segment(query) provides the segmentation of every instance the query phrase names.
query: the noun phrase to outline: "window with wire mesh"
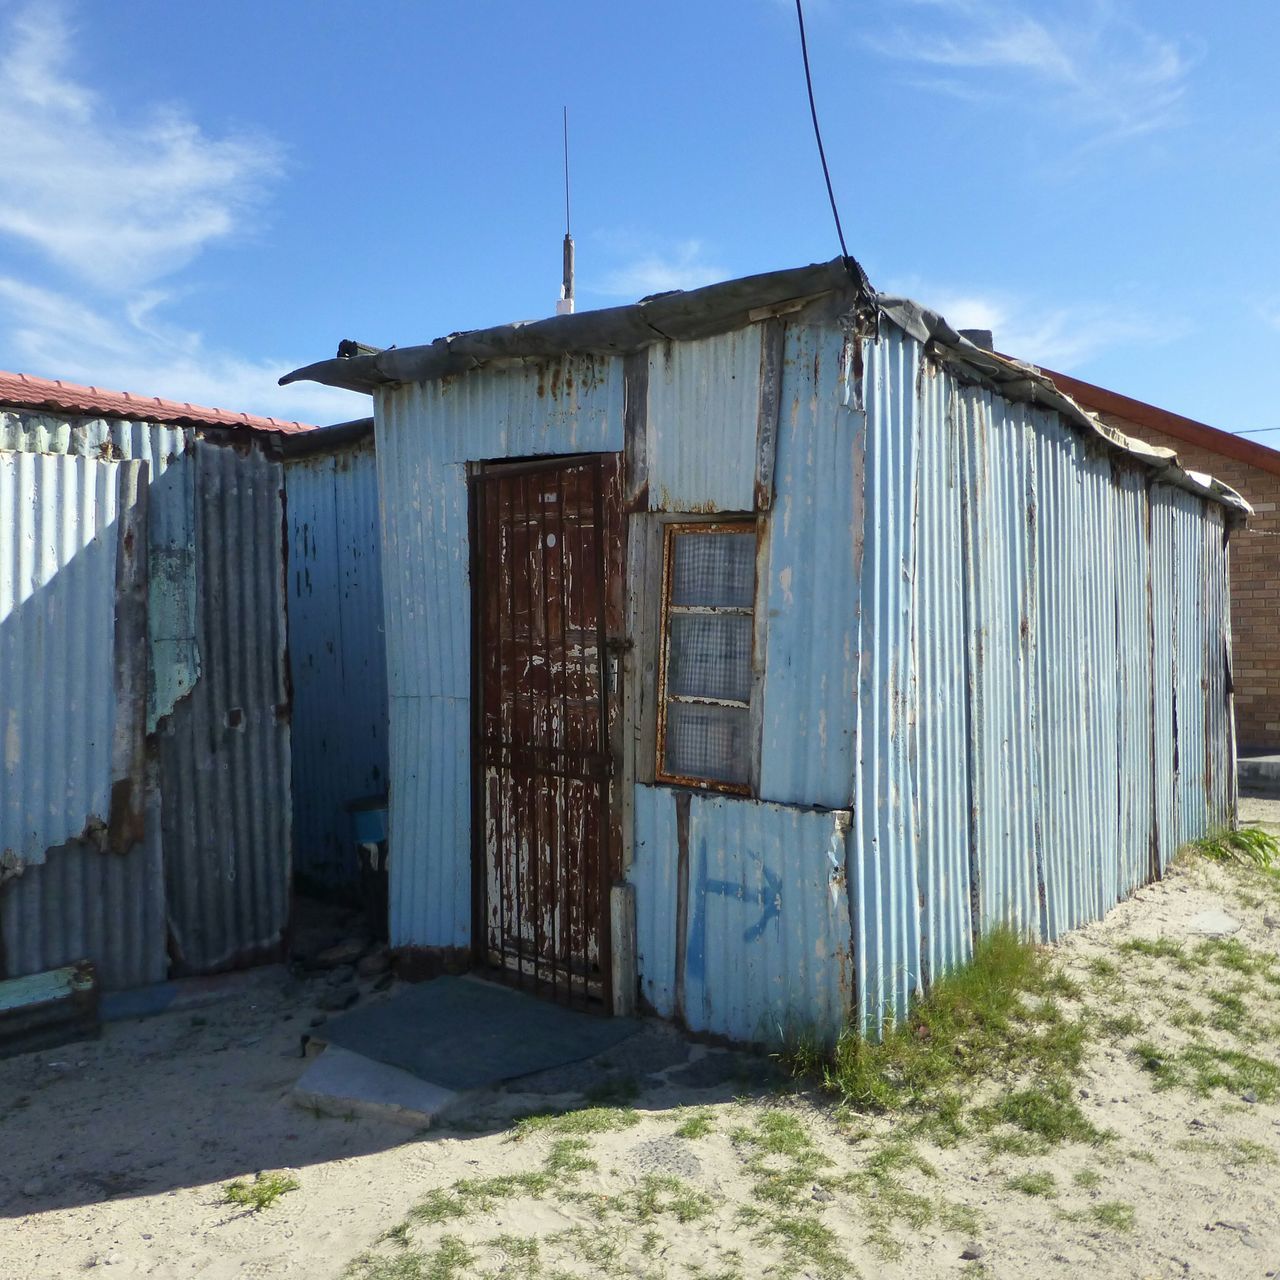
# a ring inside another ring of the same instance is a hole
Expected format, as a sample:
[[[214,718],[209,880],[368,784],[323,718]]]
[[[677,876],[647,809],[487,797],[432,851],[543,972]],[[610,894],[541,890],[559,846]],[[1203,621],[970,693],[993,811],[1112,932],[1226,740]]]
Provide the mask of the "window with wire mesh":
[[[750,775],[750,719],[755,593],[756,531],[754,522],[673,524],[665,529],[661,688],[662,714],[658,743],[657,775],[664,780],[699,784],[723,790],[748,791]]]

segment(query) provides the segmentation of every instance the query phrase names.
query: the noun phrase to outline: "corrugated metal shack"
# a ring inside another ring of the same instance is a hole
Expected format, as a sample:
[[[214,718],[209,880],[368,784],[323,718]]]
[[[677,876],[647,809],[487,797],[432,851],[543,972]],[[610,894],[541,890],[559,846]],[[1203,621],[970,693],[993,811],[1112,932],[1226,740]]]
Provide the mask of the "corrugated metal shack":
[[[289,917],[291,824],[289,695],[286,668],[282,466],[269,442],[303,426],[10,374],[1,374],[0,390],[0,839],[0,977],[20,976],[88,958],[106,989],[132,987],[184,973],[209,972],[278,955]]]
[[[289,647],[293,702],[294,871],[299,888],[323,895],[355,896],[358,876],[349,805],[385,794],[388,786],[387,697],[377,471],[372,418],[284,437],[280,442],[287,491]]]
[[[482,965],[556,998],[627,1010],[636,998],[700,1031],[756,1042],[806,1030],[830,1037],[851,1017],[870,1027],[970,951],[975,935],[1003,920],[1046,940],[1101,913],[1164,868],[1180,844],[1233,817],[1233,772],[1226,533],[1246,508],[1230,490],[1100,425],[1030,368],[976,347],[929,310],[872,292],[855,264],[840,261],[646,299],[637,305],[455,335],[432,344],[326,361],[288,375],[374,393],[383,520],[391,748],[391,941],[431,965]]]

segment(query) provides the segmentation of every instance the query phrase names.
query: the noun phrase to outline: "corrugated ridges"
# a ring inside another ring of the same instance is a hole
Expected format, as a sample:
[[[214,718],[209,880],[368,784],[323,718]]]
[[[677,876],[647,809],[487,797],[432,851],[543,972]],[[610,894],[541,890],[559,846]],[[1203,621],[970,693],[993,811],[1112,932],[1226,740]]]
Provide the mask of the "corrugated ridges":
[[[45,454],[1,452],[0,459],[0,687],[4,692],[0,740],[0,856],[23,863],[42,863],[46,850],[80,836],[91,823],[105,825],[109,814],[112,778],[112,744],[116,721],[115,624],[117,540],[122,488],[136,490],[138,465]]]
[[[788,324],[785,335],[773,510],[766,523],[768,576],[756,603],[766,620],[760,784],[760,797],[776,802],[846,808],[852,797],[857,696],[856,688],[863,414],[845,405],[846,360],[842,334],[835,328]]]
[[[289,642],[293,694],[292,749],[295,867],[309,881],[332,888],[352,886],[358,870],[346,807],[350,801],[385,791],[388,784],[387,697],[376,457],[371,438],[366,444],[336,454],[312,455],[285,463],[290,541],[288,572]]]
[[[847,812],[820,811],[712,795],[691,795],[683,984],[676,979],[677,950],[675,792],[667,788],[639,787],[636,800],[637,842],[630,879],[636,888],[639,952],[642,959],[642,993],[660,1013],[681,1017],[691,1029],[744,1042],[780,1044],[809,1034],[829,1043],[850,1018],[853,998],[847,888],[845,881]],[[684,989],[684,1007],[677,1002],[677,987]]]
[[[470,941],[470,609],[466,461],[556,453],[621,451],[624,388],[621,359],[569,355],[561,359],[380,392],[377,397],[378,467],[383,516],[383,552],[390,731],[391,938],[395,945],[461,948]]]
[[[190,695],[179,704],[161,732],[160,747],[163,826],[169,919],[182,969],[207,971],[269,956],[280,945],[289,915],[291,846],[289,721],[284,673],[285,647],[282,529],[283,468],[257,451],[246,455],[208,444],[195,444],[198,562],[200,577],[198,623],[203,674]]]
[[[662,343],[649,348],[647,397],[649,506],[651,510],[749,512],[754,507],[762,338],[761,324],[696,342]]]

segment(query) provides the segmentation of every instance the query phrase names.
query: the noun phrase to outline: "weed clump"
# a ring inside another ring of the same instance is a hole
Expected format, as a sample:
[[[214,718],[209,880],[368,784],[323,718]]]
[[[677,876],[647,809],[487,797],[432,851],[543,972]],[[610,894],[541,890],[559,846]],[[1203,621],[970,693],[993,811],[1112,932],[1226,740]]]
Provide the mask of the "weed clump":
[[[281,1195],[299,1188],[299,1182],[291,1176],[276,1172],[263,1172],[259,1171],[251,1183],[239,1178],[224,1187],[223,1199],[225,1203],[240,1205],[257,1212],[270,1207]]]
[[[1057,1078],[1079,1070],[1089,1042],[1085,1020],[1065,1015],[1059,1000],[1079,998],[1078,985],[1055,970],[1047,953],[1009,928],[999,928],[982,938],[968,964],[937,979],[928,993],[914,1003],[903,1023],[885,1026],[878,1041],[867,1039],[854,1029],[846,1029],[822,1067],[822,1083],[857,1111],[888,1112],[929,1107],[954,1083],[999,1073],[1026,1073]]]
[[[1212,832],[1187,846],[1188,850],[1214,862],[1240,865],[1265,870],[1274,869],[1280,862],[1280,841],[1260,827],[1246,827],[1237,829],[1222,829]]]

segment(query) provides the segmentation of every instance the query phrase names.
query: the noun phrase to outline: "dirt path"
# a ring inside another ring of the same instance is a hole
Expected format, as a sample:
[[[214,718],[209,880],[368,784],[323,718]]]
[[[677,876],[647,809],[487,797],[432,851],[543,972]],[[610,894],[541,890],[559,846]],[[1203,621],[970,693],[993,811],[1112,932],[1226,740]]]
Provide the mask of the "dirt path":
[[[1062,1135],[1036,1117],[978,1126],[975,1107],[1016,1093],[1020,1082],[975,1082],[948,1146],[945,1130],[841,1114],[822,1098],[789,1093],[738,1056],[688,1049],[659,1024],[602,1071],[573,1070],[535,1083],[541,1095],[505,1094],[467,1126],[417,1136],[391,1125],[316,1117],[291,1106],[286,1094],[304,1065],[296,1052],[314,1009],[282,971],[261,971],[234,998],[204,1010],[109,1026],[101,1041],[0,1063],[0,1277],[45,1280],[106,1266],[107,1274],[214,1278],[366,1276],[380,1280],[561,1276],[736,1277],[775,1276],[968,1276],[1261,1277],[1280,1271],[1280,892],[1264,878],[1198,863],[1145,890],[1061,944],[1061,966],[1080,988],[1068,1011],[1087,1017],[1096,1037],[1068,1101],[1050,1115],[1079,1115]],[[225,1184],[264,1169],[289,1171],[300,1185],[257,1214],[223,1203]],[[1228,912],[1242,927],[1225,940],[1197,932],[1210,912]],[[511,1115],[552,1103],[552,1115],[513,1126]],[[595,1087],[595,1106],[565,1113]]]

